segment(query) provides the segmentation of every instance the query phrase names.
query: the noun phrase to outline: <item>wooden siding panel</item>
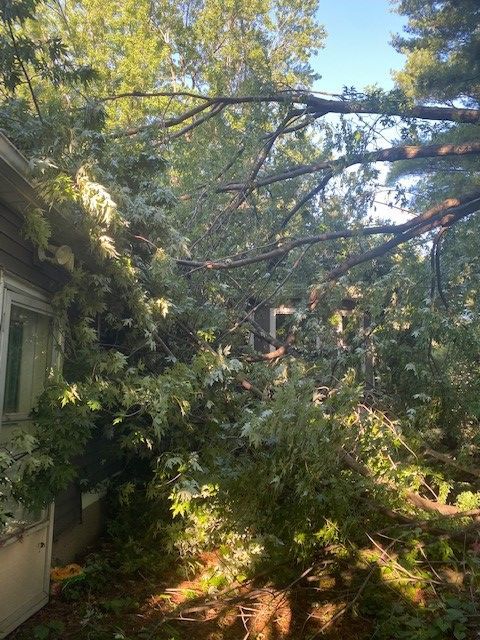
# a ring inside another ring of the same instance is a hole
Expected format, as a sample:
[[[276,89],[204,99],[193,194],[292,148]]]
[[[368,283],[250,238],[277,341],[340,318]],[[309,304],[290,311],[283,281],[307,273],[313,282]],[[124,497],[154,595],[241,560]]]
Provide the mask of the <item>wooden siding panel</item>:
[[[22,236],[22,229],[23,221],[22,217],[0,203],[0,266],[13,275],[21,278],[31,284],[52,293],[59,289],[63,283],[68,282],[68,275],[66,271],[47,262],[41,262],[38,258],[37,252],[34,246]]]
[[[254,318],[258,325],[260,325],[265,332],[269,334],[270,332],[270,308],[266,306],[261,306],[255,311]],[[259,352],[266,353],[270,351],[270,344],[265,340],[255,335],[254,338],[254,349]]]
[[[118,443],[114,440],[98,434],[88,442],[84,453],[73,461],[79,476],[62,492],[55,498],[54,537],[55,541],[63,533],[71,529],[76,525],[82,523],[82,508],[81,501],[82,492],[81,485],[84,491],[94,489],[98,484],[113,476],[121,470],[121,462],[115,453],[118,449]]]
[[[0,216],[9,222],[14,227],[19,231],[22,227],[24,222],[23,216],[4,205],[1,200],[1,193],[0,196]]]
[[[54,521],[53,535],[55,540],[64,532],[82,522],[82,513],[81,490],[77,479],[69,484],[67,488],[57,496],[55,500]]]

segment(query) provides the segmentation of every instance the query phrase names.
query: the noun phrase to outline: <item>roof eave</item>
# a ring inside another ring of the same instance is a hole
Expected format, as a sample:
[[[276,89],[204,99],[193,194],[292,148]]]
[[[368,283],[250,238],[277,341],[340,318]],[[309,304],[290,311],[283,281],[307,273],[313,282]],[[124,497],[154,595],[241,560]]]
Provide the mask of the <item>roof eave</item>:
[[[96,262],[88,248],[88,241],[83,232],[76,228],[65,219],[57,209],[47,206],[37,193],[34,187],[28,179],[29,163],[25,157],[10,141],[5,135],[0,132],[0,200],[5,203],[8,207],[23,217],[26,215],[27,211],[33,207],[42,209],[51,224],[52,230],[52,242],[61,245],[65,244],[71,246],[75,253],[84,262],[93,266]]]

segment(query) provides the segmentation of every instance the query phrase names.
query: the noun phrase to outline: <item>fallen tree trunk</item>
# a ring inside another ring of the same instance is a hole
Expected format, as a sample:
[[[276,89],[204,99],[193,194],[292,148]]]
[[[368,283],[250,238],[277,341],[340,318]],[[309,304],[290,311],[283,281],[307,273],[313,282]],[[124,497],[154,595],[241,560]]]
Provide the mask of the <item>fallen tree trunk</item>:
[[[466,467],[450,457],[449,455],[439,452],[438,452],[428,447],[424,450],[424,454],[430,457],[442,462],[463,473],[480,479],[480,469]]]
[[[443,504],[426,498],[412,491],[406,490],[404,494],[408,501],[414,506],[425,511],[431,512],[450,517],[470,517],[479,518],[480,514],[480,509],[476,509],[468,511],[462,511],[460,508],[453,505]],[[375,477],[368,467],[357,460],[350,454],[341,448],[340,453],[342,461],[351,469],[363,476],[372,480],[374,484],[388,487],[398,492],[399,488],[392,482],[388,480]]]

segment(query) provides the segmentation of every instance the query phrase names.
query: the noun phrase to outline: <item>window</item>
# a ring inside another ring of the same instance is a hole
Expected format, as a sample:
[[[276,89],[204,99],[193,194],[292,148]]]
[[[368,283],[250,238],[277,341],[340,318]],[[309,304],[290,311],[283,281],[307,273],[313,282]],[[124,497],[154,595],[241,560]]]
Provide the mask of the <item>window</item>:
[[[52,340],[51,317],[36,311],[22,307],[13,303],[10,310],[10,319],[9,323],[3,411],[4,417],[13,414],[28,415],[43,389],[51,366],[52,346]]]
[[[8,443],[11,435],[19,429],[31,432],[33,428],[30,413],[43,389],[54,362],[55,349],[54,344],[53,317],[47,301],[34,291],[13,281],[8,280],[0,293],[3,306],[0,340],[0,406],[2,407],[0,425],[0,443]],[[11,500],[13,518],[8,529],[14,530],[16,526],[36,523],[45,515],[29,513]],[[8,475],[15,475],[17,469],[11,468]],[[9,451],[15,455],[9,443]]]
[[[286,328],[289,324],[291,319],[290,316],[294,314],[295,310],[293,307],[280,305],[279,307],[270,309],[270,334],[274,337],[282,341],[283,341],[287,338]]]
[[[255,322],[269,335],[281,341],[285,340],[287,336],[286,329],[290,321],[290,317],[295,311],[294,307],[282,305],[276,308],[260,306],[255,312],[254,317]],[[263,352],[273,351],[276,347],[252,333],[250,337],[250,344],[256,351]]]

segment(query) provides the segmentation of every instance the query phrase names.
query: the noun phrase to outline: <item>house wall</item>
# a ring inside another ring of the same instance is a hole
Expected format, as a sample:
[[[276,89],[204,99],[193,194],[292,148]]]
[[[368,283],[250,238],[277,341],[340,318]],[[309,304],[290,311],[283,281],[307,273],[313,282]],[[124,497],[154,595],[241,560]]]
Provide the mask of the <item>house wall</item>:
[[[82,554],[88,546],[92,545],[104,531],[106,520],[106,502],[102,494],[88,493],[81,494],[80,509],[75,524],[70,523],[67,528],[54,530],[52,550],[52,565],[63,565],[78,559],[78,556]],[[55,525],[57,525],[57,520],[55,517]]]
[[[114,455],[117,444],[114,439],[103,434],[99,434],[89,441],[83,455],[74,460],[79,474],[62,493],[55,500],[55,518],[54,523],[52,561],[55,565],[71,562],[99,537],[105,529],[106,517],[106,501],[104,497],[105,491],[102,487],[106,480],[116,475],[120,469],[118,458]]]
[[[51,556],[55,563],[65,563],[70,561],[98,536],[104,526],[105,502],[100,495],[80,486],[78,479],[36,520],[27,519],[24,527],[5,531],[0,538],[0,638],[3,638],[48,601],[50,576],[49,571]],[[76,252],[89,265],[96,264],[90,253],[88,239],[70,222],[64,220],[59,212],[45,206],[28,180],[28,162],[0,131],[0,319],[2,387],[0,391],[0,411],[3,411],[4,382],[12,300],[28,309],[31,300],[33,309],[42,308],[41,313],[48,314],[48,300],[71,278],[67,271],[47,260],[40,260],[37,248],[23,236],[26,211],[37,206],[44,209],[46,218],[52,223],[52,246],[75,246]],[[95,450],[78,462],[80,471],[79,478],[91,477],[98,482],[99,466],[105,478],[110,472],[105,455],[97,444]],[[96,472],[85,475],[84,466],[93,468]]]
[[[4,175],[0,171],[0,271],[24,282],[30,287],[37,288],[48,296],[59,290],[69,279],[69,275],[65,270],[38,258],[38,252],[31,242],[23,237],[24,217],[21,212],[26,206],[17,192],[13,195],[10,173]],[[56,498],[54,524],[54,546],[58,551],[57,555],[70,561],[76,553],[80,552],[84,543],[90,543],[93,537],[101,532],[102,519],[98,514],[101,509],[102,502],[98,500],[96,505],[91,505],[86,509],[82,509],[82,494],[77,480]],[[82,470],[86,465],[89,470],[89,476],[93,474],[92,469],[101,464],[98,443],[82,459],[77,461],[81,470],[80,475],[84,477]],[[66,548],[71,550],[68,554]]]
[[[67,281],[68,277],[67,273],[46,262],[41,262],[38,258],[37,252],[31,243],[22,236],[22,228],[25,220],[18,214],[8,208],[0,201],[0,268],[36,287],[48,293],[52,293],[59,289],[61,285]]]
[[[56,292],[68,281],[69,275],[66,271],[48,262],[39,260],[37,251],[31,242],[23,237],[24,218],[20,212],[20,207],[7,202],[7,193],[11,195],[8,181],[3,181],[0,171],[0,273],[15,278],[19,283],[24,282],[28,288],[36,289],[48,297]],[[97,505],[89,505],[86,510],[82,510],[82,494],[77,482],[73,482],[58,498],[55,505],[54,536],[58,549],[75,549],[75,553],[79,552],[84,542],[90,542],[94,534],[98,535],[101,529],[100,523],[102,519],[97,512],[101,511],[101,502],[97,501]],[[57,553],[69,562],[72,554],[65,551]],[[94,468],[95,462],[89,454],[88,459],[89,466]]]

